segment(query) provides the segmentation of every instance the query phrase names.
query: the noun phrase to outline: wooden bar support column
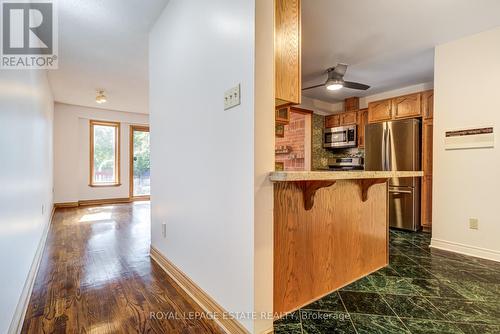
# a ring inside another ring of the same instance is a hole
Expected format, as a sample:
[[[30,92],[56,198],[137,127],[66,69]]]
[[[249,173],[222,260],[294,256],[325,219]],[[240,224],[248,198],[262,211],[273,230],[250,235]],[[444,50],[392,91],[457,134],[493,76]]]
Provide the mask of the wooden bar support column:
[[[297,181],[296,184],[302,191],[303,193],[304,207],[306,211],[311,210],[314,205],[314,198],[317,191],[322,188],[329,187],[335,184],[337,181]]]
[[[358,180],[361,192],[361,197],[363,202],[366,202],[368,198],[368,191],[370,187],[376,184],[379,184],[387,182],[388,178],[381,178],[377,179],[362,179]]]

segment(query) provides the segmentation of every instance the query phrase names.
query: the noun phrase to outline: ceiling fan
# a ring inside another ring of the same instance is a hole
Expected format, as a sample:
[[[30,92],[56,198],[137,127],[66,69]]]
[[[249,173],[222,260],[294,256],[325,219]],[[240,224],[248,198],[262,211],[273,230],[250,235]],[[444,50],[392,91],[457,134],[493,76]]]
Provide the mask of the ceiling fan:
[[[344,78],[348,65],[340,63],[333,67],[329,68],[325,71],[329,76],[324,84],[317,85],[301,89],[303,90],[307,90],[323,86],[325,86],[327,90],[333,91],[338,90],[342,88],[348,88],[360,90],[366,90],[370,88],[370,86],[363,84],[355,82],[345,81]]]

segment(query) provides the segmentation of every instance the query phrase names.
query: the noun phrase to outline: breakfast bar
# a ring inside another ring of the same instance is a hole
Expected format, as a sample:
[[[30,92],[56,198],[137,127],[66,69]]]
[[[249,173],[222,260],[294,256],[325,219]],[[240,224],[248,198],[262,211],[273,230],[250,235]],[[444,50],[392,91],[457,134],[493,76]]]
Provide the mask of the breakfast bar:
[[[270,173],[270,179],[274,184],[274,312],[280,313],[293,311],[322,297],[388,264],[388,192],[387,181],[391,178],[422,177],[423,173],[419,171],[310,171],[290,172],[283,171]]]

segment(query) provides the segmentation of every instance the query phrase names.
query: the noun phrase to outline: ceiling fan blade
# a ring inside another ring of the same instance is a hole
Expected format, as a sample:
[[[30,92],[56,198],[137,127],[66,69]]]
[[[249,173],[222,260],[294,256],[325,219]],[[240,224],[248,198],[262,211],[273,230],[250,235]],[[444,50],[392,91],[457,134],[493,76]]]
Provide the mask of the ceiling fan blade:
[[[304,88],[301,90],[307,90],[315,88],[324,86],[326,84],[318,84],[320,85],[311,86],[311,87]]]
[[[334,72],[340,76],[344,76],[345,72],[346,73],[348,66],[347,64],[340,63],[336,65],[334,69]]]
[[[370,88],[370,86],[363,84],[355,82],[344,81],[344,87],[347,88],[355,89],[360,90],[366,90]]]

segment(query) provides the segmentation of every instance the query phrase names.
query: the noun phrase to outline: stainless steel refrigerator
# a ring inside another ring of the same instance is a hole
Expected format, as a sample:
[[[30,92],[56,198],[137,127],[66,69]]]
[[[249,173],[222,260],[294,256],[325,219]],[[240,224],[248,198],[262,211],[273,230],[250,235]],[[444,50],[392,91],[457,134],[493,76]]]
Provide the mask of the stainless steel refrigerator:
[[[420,121],[415,119],[410,119],[372,124],[368,124],[365,129],[365,170],[374,171],[421,171],[421,150],[420,146],[421,126]],[[389,223],[391,227],[414,231],[420,229],[420,178],[394,178],[389,180]]]

